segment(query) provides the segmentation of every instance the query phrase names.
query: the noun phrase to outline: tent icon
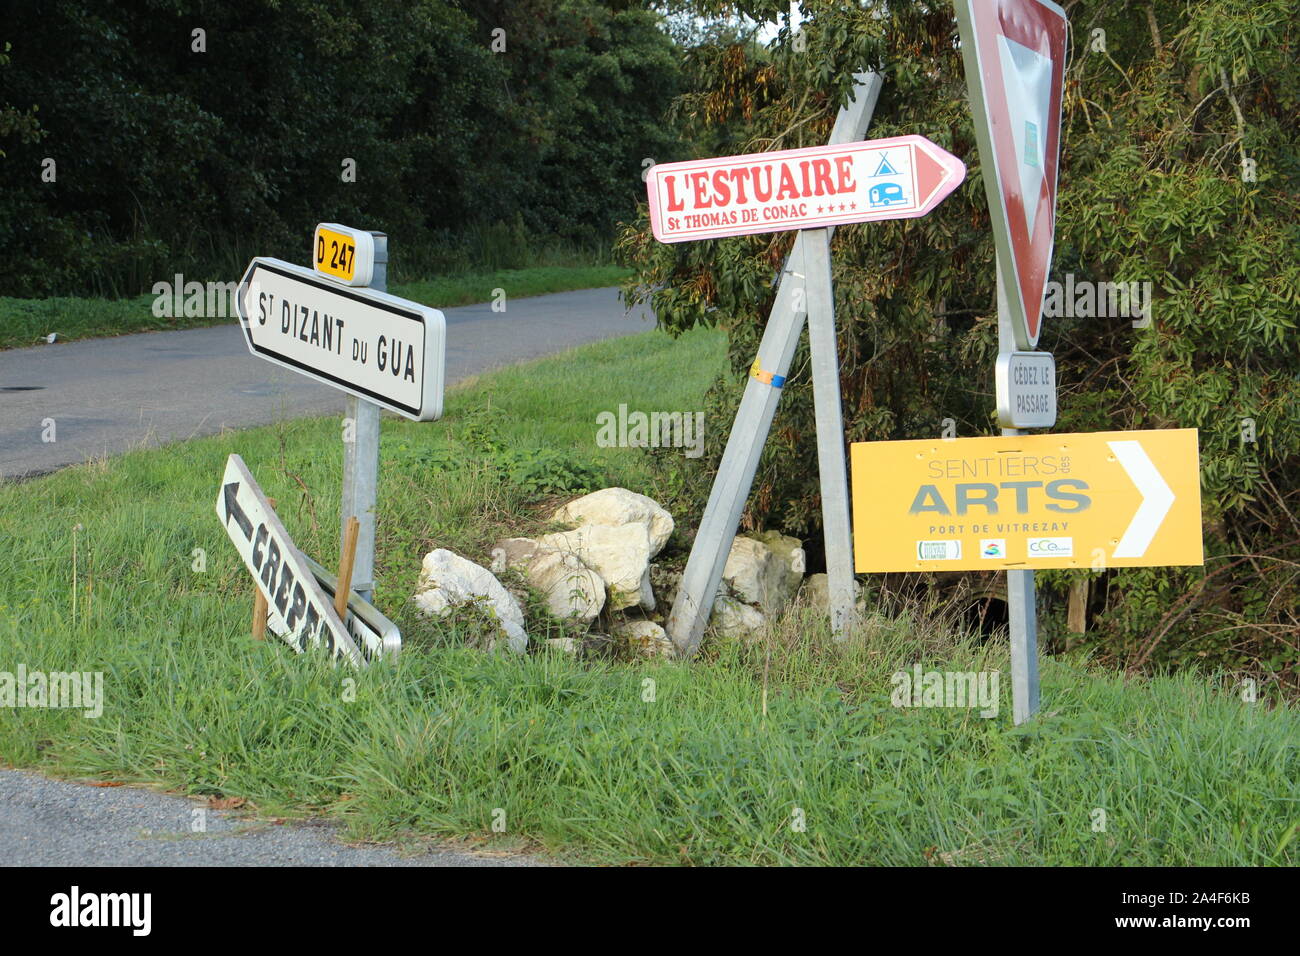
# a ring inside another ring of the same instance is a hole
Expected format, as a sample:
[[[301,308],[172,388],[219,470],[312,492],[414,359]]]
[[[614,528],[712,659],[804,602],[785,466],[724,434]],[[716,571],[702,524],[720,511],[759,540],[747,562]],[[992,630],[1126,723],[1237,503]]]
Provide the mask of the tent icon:
[[[877,170],[872,177],[889,176],[898,175],[898,171],[889,163],[887,153],[882,153],[880,164]]]

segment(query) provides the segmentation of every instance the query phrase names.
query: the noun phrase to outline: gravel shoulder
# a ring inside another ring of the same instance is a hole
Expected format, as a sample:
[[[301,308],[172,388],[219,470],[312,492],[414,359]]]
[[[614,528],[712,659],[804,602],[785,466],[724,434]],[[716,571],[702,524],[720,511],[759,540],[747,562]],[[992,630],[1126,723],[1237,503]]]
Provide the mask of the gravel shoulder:
[[[129,787],[101,787],[51,779],[30,771],[0,770],[0,865],[26,867],[49,866],[251,866],[510,867],[551,865],[548,861],[520,854],[483,853],[426,845],[414,853],[388,846],[350,846],[339,841],[337,824],[321,820],[281,821],[263,819],[244,811],[209,810],[205,801]]]

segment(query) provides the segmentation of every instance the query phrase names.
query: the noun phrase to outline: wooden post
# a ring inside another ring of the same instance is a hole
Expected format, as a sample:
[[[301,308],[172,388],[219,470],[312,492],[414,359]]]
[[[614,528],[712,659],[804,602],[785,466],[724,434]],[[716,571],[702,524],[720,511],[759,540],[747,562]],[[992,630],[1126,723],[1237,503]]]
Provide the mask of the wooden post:
[[[1069,590],[1067,624],[1068,631],[1075,634],[1086,634],[1087,622],[1087,606],[1090,590],[1090,579],[1086,578],[1072,582]]]
[[[255,581],[254,588],[254,597],[252,627],[252,635],[255,640],[262,641],[265,637],[269,607],[267,602],[260,588]],[[273,509],[276,505],[275,498],[267,498],[268,502]]]
[[[261,641],[265,639],[268,614],[268,604],[260,589],[255,586],[255,591],[253,609],[252,635],[255,640]]]
[[[340,558],[335,598],[335,610],[346,625],[347,606],[350,593],[360,527],[360,522],[356,516],[348,516]]]

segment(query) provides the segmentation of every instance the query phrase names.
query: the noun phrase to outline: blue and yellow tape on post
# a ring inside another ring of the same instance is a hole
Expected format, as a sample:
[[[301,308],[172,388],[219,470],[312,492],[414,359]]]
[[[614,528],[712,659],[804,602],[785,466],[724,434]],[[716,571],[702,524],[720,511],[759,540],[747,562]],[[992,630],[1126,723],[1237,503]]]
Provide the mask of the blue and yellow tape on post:
[[[784,384],[786,379],[785,376],[775,374],[770,371],[766,371],[761,368],[760,359],[757,355],[750,369],[750,375],[761,383],[770,385],[774,388],[781,388]]]

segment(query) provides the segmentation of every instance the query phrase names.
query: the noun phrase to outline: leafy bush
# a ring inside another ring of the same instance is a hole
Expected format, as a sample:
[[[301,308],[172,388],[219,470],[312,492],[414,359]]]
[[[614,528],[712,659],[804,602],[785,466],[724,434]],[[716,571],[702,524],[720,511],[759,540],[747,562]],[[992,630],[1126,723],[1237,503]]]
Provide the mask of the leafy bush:
[[[654,11],[587,0],[530,0],[508,3],[306,0],[217,5],[194,0],[7,5],[0,39],[7,41],[0,106],[0,249],[0,294],[22,297],[62,294],[135,295],[179,271],[189,278],[230,280],[258,253],[302,261],[315,223],[331,219],[391,233],[397,269],[405,269],[409,252],[461,245],[486,260],[464,265],[485,270],[524,265],[531,246],[553,236],[584,249],[608,239],[617,221],[633,211],[643,156],[669,157],[677,143],[661,114],[678,87],[677,53]],[[41,181],[45,159],[56,161],[54,182]],[[492,49],[496,29],[505,29],[505,51]],[[348,160],[355,162],[355,180],[343,180]]]
[[[512,482],[529,491],[537,493],[586,493],[597,489],[601,483],[601,474],[595,469],[569,455],[551,448],[525,449],[514,448],[505,454],[503,463]]]
[[[547,447],[524,447],[513,444],[503,437],[502,431],[490,412],[484,410],[470,416],[461,430],[461,437],[513,484],[533,494],[586,493],[600,488],[604,476],[595,468],[577,458],[572,450],[562,451]]]

